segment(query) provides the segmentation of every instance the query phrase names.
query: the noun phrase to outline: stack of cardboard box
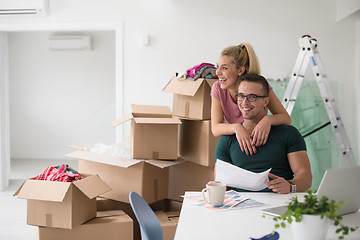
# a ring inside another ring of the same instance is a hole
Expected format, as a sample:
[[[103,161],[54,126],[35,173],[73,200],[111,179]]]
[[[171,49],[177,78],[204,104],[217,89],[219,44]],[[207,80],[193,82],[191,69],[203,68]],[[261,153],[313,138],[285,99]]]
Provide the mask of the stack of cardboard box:
[[[174,93],[172,111],[167,106],[132,105],[132,113],[115,120],[113,124],[115,127],[131,120],[131,130],[129,143],[131,152],[131,158],[118,157],[83,151],[85,145],[72,145],[71,148],[78,150],[66,156],[79,159],[79,167],[80,171],[91,174],[98,174],[113,189],[98,198],[98,210],[108,210],[121,209],[134,220],[134,239],[140,239],[140,233],[138,224],[129,204],[128,196],[131,191],[136,191],[146,200],[155,211],[161,211],[158,216],[164,232],[164,239],[173,239],[177,223],[172,211],[176,210],[177,216],[181,207],[182,195],[187,191],[201,191],[207,182],[214,179],[214,153],[218,138],[213,136],[211,130],[211,100],[210,91],[215,79],[179,80],[173,77],[162,91]]]
[[[210,94],[212,85],[218,80],[201,78],[194,81],[187,79],[183,80],[173,77],[164,88],[163,91],[173,93],[173,100],[172,111],[173,115],[179,117],[181,121],[179,136],[179,158],[185,161],[180,164],[170,167],[169,178],[169,199],[177,200],[181,200],[181,196],[187,191],[201,191],[205,186],[207,182],[214,179],[214,173],[215,157],[214,155],[218,137],[214,137],[211,131],[211,98]]]
[[[163,240],[170,240],[174,239],[175,233],[182,204],[181,202],[171,200],[167,199],[162,200],[158,201],[149,204],[154,211],[158,218],[161,226],[163,230]],[[120,209],[132,218],[134,222],[133,229],[133,239],[137,240],[141,240],[140,228],[139,224],[136,219],[136,217],[129,203],[114,200],[107,198],[99,197],[97,200],[97,208],[100,210],[107,211],[115,209]]]
[[[122,211],[112,212],[97,212],[96,197],[110,190],[110,187],[102,181],[100,177],[96,175],[91,175],[81,174],[83,179],[72,182],[63,182],[49,181],[30,179],[26,180],[14,195],[27,200],[27,224],[38,226],[38,234],[37,239],[42,240],[55,239],[90,239],[92,240],[104,238],[103,232],[106,231],[106,239],[119,239],[118,235],[124,236],[120,239],[129,240],[133,239],[133,229],[132,231],[133,222],[131,218]]]
[[[132,104],[132,113],[115,120],[113,125],[117,126],[131,120],[130,150],[131,150],[130,156],[114,156],[83,150],[92,146],[84,144],[74,145],[68,146],[76,151],[66,155],[68,157],[79,159],[79,171],[89,174],[97,174],[113,189],[101,195],[102,199],[98,199],[98,210],[122,210],[134,220],[134,239],[140,239],[140,229],[129,203],[129,193],[134,191],[143,197],[146,202],[152,205],[159,206],[159,202],[168,200],[169,178],[169,168],[182,162],[178,160],[179,144],[179,126],[181,122],[178,118],[173,116],[169,107],[161,106],[137,105]],[[181,208],[177,205],[170,208],[158,207],[153,207],[154,210],[161,210],[157,214],[165,235],[168,236],[165,240],[174,238],[177,222],[173,212],[169,216],[167,212],[177,210],[177,217]]]
[[[129,157],[113,156],[84,150],[92,146],[88,144],[81,144],[68,146],[76,151],[65,156],[79,160],[79,172],[88,176],[83,180],[70,183],[64,183],[29,180],[17,191],[19,197],[28,199],[28,224],[39,226],[39,239],[105,239],[140,239],[140,232],[139,225],[129,203],[129,193],[134,190],[145,199],[156,213],[162,227],[165,240],[173,239],[182,202],[182,195],[187,191],[199,191],[205,186],[207,182],[214,179],[214,152],[218,138],[212,135],[210,116],[211,103],[210,90],[216,79],[179,80],[173,77],[163,90],[174,94],[173,101],[173,111],[164,106],[132,105],[132,113],[114,121],[113,125],[117,126],[131,120],[131,131],[129,143],[131,152]]]

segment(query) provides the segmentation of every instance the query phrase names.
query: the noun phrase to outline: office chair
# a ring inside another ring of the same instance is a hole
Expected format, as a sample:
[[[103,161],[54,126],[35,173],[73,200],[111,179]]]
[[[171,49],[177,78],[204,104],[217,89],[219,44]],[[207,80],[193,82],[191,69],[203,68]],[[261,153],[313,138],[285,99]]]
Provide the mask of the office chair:
[[[158,219],[153,211],[143,198],[135,192],[131,192],[129,195],[130,204],[134,212],[138,222],[140,226],[142,240],[163,240],[163,232],[160,223]]]

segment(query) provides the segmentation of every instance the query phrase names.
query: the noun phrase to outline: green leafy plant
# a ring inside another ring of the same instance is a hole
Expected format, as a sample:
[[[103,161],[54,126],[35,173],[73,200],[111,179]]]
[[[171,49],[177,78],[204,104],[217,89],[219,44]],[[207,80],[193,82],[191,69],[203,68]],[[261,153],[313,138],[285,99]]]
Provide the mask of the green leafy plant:
[[[275,225],[275,229],[282,227],[285,228],[287,224],[291,224],[294,220],[297,222],[301,222],[303,214],[314,215],[318,215],[322,218],[325,217],[334,222],[334,224],[337,228],[336,229],[336,233],[339,234],[339,239],[344,239],[345,235],[356,230],[359,227],[349,227],[341,224],[342,217],[336,212],[342,207],[343,202],[341,201],[337,203],[333,200],[329,200],[328,197],[324,196],[319,199],[313,190],[308,190],[304,202],[299,202],[297,196],[291,198],[288,204],[288,210],[282,215],[278,217],[274,217],[273,220],[276,221]]]

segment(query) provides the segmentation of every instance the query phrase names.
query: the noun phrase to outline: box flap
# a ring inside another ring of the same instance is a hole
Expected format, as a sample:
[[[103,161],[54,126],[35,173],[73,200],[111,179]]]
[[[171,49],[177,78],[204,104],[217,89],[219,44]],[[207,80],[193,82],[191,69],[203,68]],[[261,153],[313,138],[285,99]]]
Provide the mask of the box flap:
[[[152,165],[163,169],[164,168],[165,168],[176,165],[183,162],[183,160],[179,160],[179,159],[177,160],[144,160],[148,163]]]
[[[171,110],[169,106],[163,106],[145,105],[131,104],[132,112],[134,117],[139,117],[158,118],[167,118],[172,117],[172,115]]]
[[[138,124],[181,124],[182,122],[177,118],[134,118],[134,121]]]
[[[24,183],[17,192],[18,192],[18,197],[22,199],[26,199],[39,200],[47,201],[62,202],[65,197],[67,192],[70,188],[71,182],[63,182],[49,181],[39,180],[28,179]]]
[[[13,195],[13,196],[17,196],[22,188],[25,182],[24,181],[21,185]]]
[[[78,181],[74,181],[73,184],[77,187],[90,199],[91,199],[111,190],[113,190],[97,175],[94,175],[86,177],[83,179]]]
[[[165,212],[165,213],[168,217],[169,218],[173,218],[181,216],[180,215],[180,211],[168,211],[170,212]]]
[[[174,160],[148,160],[140,159],[124,158],[97,153],[80,151],[75,151],[77,152],[70,153],[64,156],[66,156],[67,157],[86,160],[96,162],[107,164],[115,166],[127,168],[144,161],[152,165],[163,169],[183,162],[185,161],[180,159]]]
[[[169,222],[168,216],[162,211],[159,211],[155,212],[155,213],[161,225],[166,224]]]
[[[83,150],[85,147],[94,145],[96,143],[90,143],[88,144],[78,144],[66,145],[66,147],[74,150]]]
[[[171,221],[171,219],[169,217],[166,212],[160,211],[159,211],[155,212],[155,213],[160,223],[160,225],[164,227],[165,226],[176,226],[177,224],[177,222]]]
[[[211,88],[213,84],[217,81],[219,80],[217,79],[206,79],[206,81],[208,84],[210,88]]]
[[[71,153],[64,156],[77,159],[89,160],[90,161],[102,163],[116,166],[121,167],[127,168],[138,163],[142,161],[143,160],[139,160],[130,158],[124,158],[108,155],[90,152],[78,151]]]
[[[108,211],[97,211],[96,217],[98,218],[101,217],[105,217],[116,216],[125,215],[126,213],[124,211],[120,210],[110,210]]]
[[[134,117],[133,114],[126,114],[128,115],[124,115],[124,116],[117,119],[113,121],[113,127],[115,127],[127,121],[132,119]]]
[[[180,80],[175,77],[173,77],[164,88],[163,90],[164,92],[168,92],[178,94],[190,96],[194,96],[201,85],[204,81],[206,79],[202,78],[198,78],[197,80],[193,81],[188,79],[182,80]]]

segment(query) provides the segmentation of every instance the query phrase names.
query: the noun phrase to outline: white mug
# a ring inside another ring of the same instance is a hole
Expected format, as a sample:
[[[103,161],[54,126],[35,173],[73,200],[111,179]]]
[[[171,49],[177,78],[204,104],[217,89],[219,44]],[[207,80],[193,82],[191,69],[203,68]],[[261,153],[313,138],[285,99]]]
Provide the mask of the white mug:
[[[226,185],[222,183],[218,182],[211,182],[207,184],[206,183],[206,188],[203,189],[202,192],[203,197],[205,202],[212,206],[212,207],[219,206],[223,205],[224,199],[225,199]],[[207,191],[208,199],[206,198],[205,193]]]

